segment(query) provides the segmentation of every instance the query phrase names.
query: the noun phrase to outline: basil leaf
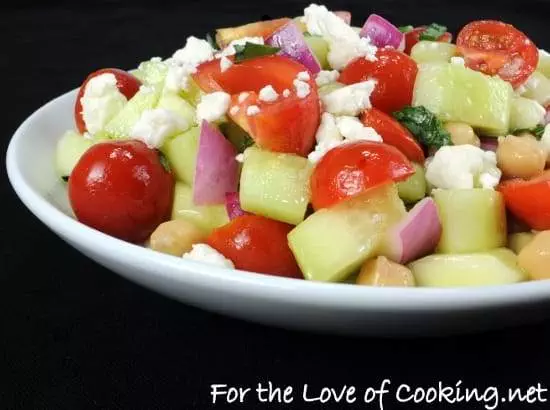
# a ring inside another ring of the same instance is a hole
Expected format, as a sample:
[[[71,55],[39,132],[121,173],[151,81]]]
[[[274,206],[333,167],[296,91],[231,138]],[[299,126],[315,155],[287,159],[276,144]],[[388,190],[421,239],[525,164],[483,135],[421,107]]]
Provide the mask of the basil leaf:
[[[447,27],[436,23],[433,23],[420,33],[419,40],[437,41],[447,30]]]
[[[444,128],[440,120],[431,112],[423,106],[415,107],[408,106],[399,111],[393,113],[393,116],[413,134],[417,139],[421,143],[427,147],[439,148],[446,145],[452,145],[450,134]]]
[[[235,45],[234,47],[236,52],[235,55],[235,62],[238,63],[250,59],[262,56],[274,55],[280,51],[280,48],[246,42],[245,45]]]
[[[545,125],[540,124],[535,127],[536,128],[530,129],[519,129],[514,131],[513,133],[514,135],[518,135],[524,132],[527,132],[533,135],[536,139],[540,140],[542,137],[544,133],[545,129]]]
[[[407,33],[413,30],[415,28],[411,25],[406,25],[408,26],[402,26],[398,27],[398,30],[403,33]]]
[[[218,45],[215,39],[215,35],[214,35],[210,32],[206,34],[206,40],[211,46],[214,50],[220,50]]]

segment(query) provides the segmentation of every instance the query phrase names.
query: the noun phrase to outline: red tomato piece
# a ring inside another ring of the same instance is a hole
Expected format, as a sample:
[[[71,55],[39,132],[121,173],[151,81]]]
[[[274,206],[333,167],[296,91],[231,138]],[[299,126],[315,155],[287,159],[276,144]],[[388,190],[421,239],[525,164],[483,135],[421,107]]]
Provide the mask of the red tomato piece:
[[[411,163],[403,153],[393,146],[383,143],[364,141],[360,141],[336,147],[327,153],[316,166],[312,174],[310,182],[313,209],[317,210],[334,205],[342,200],[359,194],[371,188],[390,181],[403,181],[415,172]]]
[[[550,229],[550,170],[546,170],[542,175],[527,181],[520,179],[514,179],[503,182],[498,188],[504,198],[507,209],[516,217],[521,221],[527,224],[530,228],[541,231]]]
[[[480,20],[467,24],[460,32],[457,38],[458,51],[464,56],[466,64],[469,68],[491,75],[497,75],[506,81],[517,87],[526,81],[535,70],[538,62],[538,49],[532,41],[523,33],[510,24],[492,20]]]
[[[397,148],[410,160],[419,163],[423,163],[425,159],[424,151],[421,146],[416,140],[408,129],[403,126],[391,116],[375,108],[372,108],[363,112],[360,117],[363,124],[368,127],[372,127],[383,138],[384,142]]]
[[[371,102],[373,106],[387,113],[391,113],[399,110],[412,103],[413,91],[415,81],[418,70],[416,62],[405,54],[396,50],[389,48],[378,49],[376,55],[377,61],[369,61],[364,58],[359,58],[351,62],[345,67],[340,76],[338,81],[345,84],[351,84],[373,79],[377,80],[376,86],[371,96]]]
[[[298,278],[304,278],[288,245],[287,236],[294,226],[261,216],[253,215],[245,215],[236,218],[227,224],[213,231],[207,239],[207,243],[228,258],[232,260],[236,268],[249,271],[279,276]]]
[[[83,83],[80,88],[75,102],[74,111],[75,122],[78,130],[82,135],[86,130],[86,128],[84,120],[82,116],[82,111],[81,98],[83,97],[87,83],[93,78],[103,74],[109,73],[114,75],[117,81],[117,86],[120,92],[128,99],[132,98],[138,91],[142,83],[133,75],[123,70],[114,68],[108,68],[104,69],[101,69],[90,74]]]
[[[169,218],[173,200],[174,180],[172,174],[161,164],[158,151],[149,148],[141,141],[120,141],[95,144],[82,156],[69,177],[68,188],[70,202],[77,219],[83,223],[98,230],[121,239],[137,243],[146,240],[158,225]]]
[[[405,48],[404,52],[409,55],[412,49],[420,40],[420,36],[427,28],[427,26],[421,26],[415,28],[411,31],[405,34]],[[445,42],[450,43],[452,40],[452,33],[446,32],[437,39],[438,42]]]
[[[194,76],[196,82],[205,92],[224,91],[233,95],[231,107],[238,105],[239,109],[236,113],[229,111],[229,116],[250,135],[260,147],[277,152],[292,153],[305,156],[311,151],[315,143],[315,134],[320,121],[320,109],[316,83],[313,78],[307,81],[311,92],[303,98],[299,98],[293,83],[299,73],[308,71],[302,64],[285,57],[276,55],[247,60],[233,65],[222,73],[218,59],[201,65]],[[278,99],[272,102],[261,101],[258,97],[259,90],[270,84],[279,95]],[[239,102],[239,97],[242,92],[248,92],[248,97]],[[247,109],[251,106],[255,106],[260,110],[253,114]],[[287,98],[282,95],[284,90],[289,90],[290,94]]]

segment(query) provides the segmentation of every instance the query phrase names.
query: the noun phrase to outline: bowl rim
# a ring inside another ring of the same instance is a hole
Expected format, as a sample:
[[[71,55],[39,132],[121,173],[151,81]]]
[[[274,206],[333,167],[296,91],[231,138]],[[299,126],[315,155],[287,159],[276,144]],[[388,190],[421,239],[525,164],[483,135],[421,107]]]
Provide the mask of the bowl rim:
[[[264,298],[301,304],[360,309],[370,309],[374,308],[395,310],[422,309],[468,310],[480,307],[510,305],[550,301],[550,280],[522,282],[514,284],[491,286],[448,288],[398,288],[370,287],[344,283],[327,283],[272,276],[251,272],[217,267],[164,254],[110,236],[87,226],[59,210],[29,184],[23,175],[22,170],[25,164],[18,162],[20,146],[36,119],[55,107],[61,100],[76,96],[77,88],[57,97],[40,107],[19,126],[10,140],[6,156],[6,163],[8,178],[15,192],[27,208],[50,229],[87,248],[95,248],[96,252],[117,252],[122,255],[114,258],[129,258],[140,263],[158,265],[158,269],[148,271],[158,279],[167,276],[171,279],[184,284],[206,286],[216,290],[249,295],[253,293]]]

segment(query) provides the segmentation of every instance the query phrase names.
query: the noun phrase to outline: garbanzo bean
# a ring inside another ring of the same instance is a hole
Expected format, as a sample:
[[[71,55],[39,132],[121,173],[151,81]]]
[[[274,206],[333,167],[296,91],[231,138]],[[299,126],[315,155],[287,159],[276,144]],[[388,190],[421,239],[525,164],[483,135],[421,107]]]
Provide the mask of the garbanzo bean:
[[[383,256],[381,256],[369,260],[364,263],[356,280],[356,284],[361,285],[385,287],[404,287],[415,286],[415,282],[411,271],[406,267],[390,260]]]
[[[500,137],[498,147],[496,152],[497,158],[497,164],[504,176],[509,177],[531,178],[539,174],[544,170],[546,161],[546,155],[540,143],[532,136],[526,136],[520,137],[512,135],[505,137]]]
[[[536,234],[534,238],[528,244],[523,247],[518,256],[518,265],[525,270],[531,279],[535,280],[546,279],[550,278],[550,231],[543,231]]]
[[[160,224],[152,234],[150,238],[149,245],[151,249],[176,256],[181,256],[192,249],[192,245],[203,241],[206,237],[205,233],[200,229],[188,221],[182,220],[172,220]]]
[[[447,122],[443,127],[450,133],[452,142],[455,145],[473,145],[479,147],[480,145],[480,140],[476,134],[471,126],[465,123],[457,122]]]

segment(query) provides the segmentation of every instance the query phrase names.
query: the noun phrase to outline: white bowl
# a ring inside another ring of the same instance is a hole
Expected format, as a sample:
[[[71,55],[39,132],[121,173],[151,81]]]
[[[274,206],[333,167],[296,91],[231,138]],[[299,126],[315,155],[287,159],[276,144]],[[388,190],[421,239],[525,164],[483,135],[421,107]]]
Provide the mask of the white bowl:
[[[39,219],[64,240],[95,261],[129,279],[163,294],[189,304],[243,319],[284,327],[317,331],[396,336],[454,333],[506,326],[545,318],[550,299],[550,281],[534,282],[492,287],[448,289],[414,288],[373,288],[342,284],[319,283],[270,276],[215,267],[162,254],[116,239],[84,225],[73,219],[65,189],[54,172],[53,161],[56,142],[64,131],[73,127],[72,112],[76,91],[72,91],[50,102],[31,115],[17,130],[10,143],[7,155],[8,175],[15,190],[23,202]]]

